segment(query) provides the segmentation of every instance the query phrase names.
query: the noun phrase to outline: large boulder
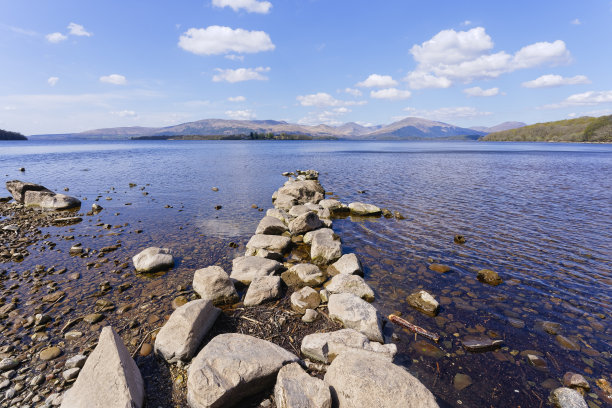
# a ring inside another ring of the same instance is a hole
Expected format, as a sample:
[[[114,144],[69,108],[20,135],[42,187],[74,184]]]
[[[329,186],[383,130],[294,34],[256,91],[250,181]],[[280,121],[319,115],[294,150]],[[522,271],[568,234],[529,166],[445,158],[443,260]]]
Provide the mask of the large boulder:
[[[265,216],[260,222],[256,230],[256,234],[273,235],[280,235],[289,230],[283,221],[277,217],[271,216]]]
[[[327,271],[330,275],[345,274],[349,275],[354,274],[359,275],[363,275],[362,267],[360,261],[354,253],[345,254],[340,257],[340,259],[328,267]]]
[[[392,361],[397,351],[396,344],[388,344],[384,345],[377,342],[370,342],[364,334],[352,329],[342,329],[334,332],[324,333],[316,333],[305,336],[302,341],[301,348],[302,354],[313,360],[329,363],[333,361],[338,355],[344,352],[357,350],[366,353],[373,353],[382,358]]]
[[[330,294],[343,293],[351,293],[369,302],[374,301],[374,293],[371,287],[366,283],[362,277],[355,275],[338,274],[332,278],[330,282],[327,283],[325,287]]]
[[[279,297],[281,293],[281,278],[277,276],[260,276],[253,279],[247,291],[243,302],[245,306],[253,306],[258,305],[268,300],[274,299]]]
[[[293,218],[297,217],[306,213],[310,211],[312,211],[311,208],[306,205],[294,205],[288,212],[289,216]]]
[[[378,207],[374,205],[358,202],[353,202],[348,205],[351,214],[363,216],[377,216],[381,214],[382,210]]]
[[[169,319],[157,334],[155,342],[155,352],[169,362],[188,361],[195,353],[205,336],[213,325],[220,313],[219,309],[213,306],[213,303],[209,300],[200,299],[189,302],[178,308],[171,314]]]
[[[331,396],[329,386],[322,380],[312,377],[302,369],[298,363],[291,363],[280,369],[274,389],[275,402],[277,408],[331,408]]]
[[[193,284],[193,289],[203,300],[210,300],[215,304],[230,304],[238,301],[239,297],[232,281],[227,273],[220,266],[210,266],[210,267],[199,269],[194,273]]]
[[[322,284],[327,278],[318,266],[306,263],[302,263],[291,266],[287,271],[283,272],[281,276],[286,285],[299,287],[306,286],[317,286]]]
[[[235,258],[232,262],[232,270],[230,276],[230,278],[245,285],[249,285],[256,277],[267,276],[274,274],[274,273],[283,269],[283,265],[277,261],[255,256],[244,256]]]
[[[137,272],[154,272],[171,268],[174,266],[174,259],[168,248],[149,247],[137,254],[132,259],[134,266]]]
[[[330,318],[341,323],[347,328],[352,328],[366,335],[368,339],[381,343],[384,343],[382,332],[382,326],[380,317],[375,307],[362,299],[350,293],[331,294],[328,303],[328,310]]]
[[[291,209],[295,205],[299,202],[295,197],[287,194],[282,194],[276,193],[273,197],[274,206],[278,209],[287,211]]]
[[[61,210],[79,207],[81,204],[80,200],[73,197],[62,194],[58,194],[41,185],[16,180],[6,181],[6,187],[16,201],[27,206],[35,206],[51,210]]]
[[[432,394],[422,383],[403,368],[378,357],[360,352],[346,352],[338,355],[330,365],[324,378],[326,383],[330,385],[335,407],[342,408],[357,407],[398,408],[439,408]]]
[[[87,359],[74,384],[64,395],[61,407],[68,408],[121,408],[130,407],[139,408],[143,406],[145,396],[143,379],[138,368],[118,334],[109,326],[102,328],[97,345]]]
[[[275,205],[281,196],[285,196],[294,197],[296,204],[317,203],[325,198],[325,191],[318,181],[314,180],[307,180],[303,181],[287,181],[284,186],[279,189],[275,203]]]
[[[300,235],[310,231],[315,230],[322,227],[324,225],[315,212],[309,211],[305,213],[296,217],[296,218],[289,222],[289,230],[292,235]]]
[[[282,255],[288,251],[291,245],[291,239],[285,236],[269,235],[257,234],[252,236],[246,246],[247,249],[245,255],[250,256],[258,256],[267,258],[271,257],[278,258],[282,258]]]
[[[187,400],[191,408],[214,408],[235,406],[244,398],[257,393],[273,385],[278,371],[286,364],[299,361],[297,356],[270,342],[242,334],[231,333],[218,335],[209,342],[192,361],[188,371],[187,392]]]
[[[341,243],[338,237],[334,234],[332,230],[328,228],[324,228],[307,233],[304,238],[304,243],[311,243],[311,259],[313,263],[320,264],[328,264],[337,260],[342,256]]]
[[[271,208],[273,209],[268,209],[266,212],[266,216],[274,217],[286,224],[289,222],[290,218],[285,210],[280,209],[276,208]]]

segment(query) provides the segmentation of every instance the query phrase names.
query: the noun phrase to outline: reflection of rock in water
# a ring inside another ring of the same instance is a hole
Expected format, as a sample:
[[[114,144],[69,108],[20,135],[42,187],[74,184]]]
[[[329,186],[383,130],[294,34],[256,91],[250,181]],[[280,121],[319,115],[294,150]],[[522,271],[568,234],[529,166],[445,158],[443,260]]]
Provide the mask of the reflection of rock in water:
[[[200,219],[195,221],[196,226],[205,236],[224,238],[249,235],[250,231],[252,228],[251,223],[238,219],[220,219],[215,218],[213,219]]]

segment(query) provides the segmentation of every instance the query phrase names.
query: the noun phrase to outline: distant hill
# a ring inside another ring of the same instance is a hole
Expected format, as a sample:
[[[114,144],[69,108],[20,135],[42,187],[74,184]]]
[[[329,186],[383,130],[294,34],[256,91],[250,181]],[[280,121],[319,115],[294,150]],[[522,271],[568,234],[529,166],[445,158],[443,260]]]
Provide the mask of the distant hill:
[[[476,126],[469,128],[471,129],[486,133],[491,133],[503,131],[523,127],[527,125],[522,122],[515,122],[509,121],[511,122],[504,122],[492,127]]]
[[[552,122],[540,123],[515,129],[491,133],[479,140],[486,141],[526,141],[549,142],[603,142],[608,143],[612,142],[612,115],[595,118],[591,117],[583,117],[575,119],[564,120]]]
[[[433,121],[425,119],[413,117],[409,117],[386,126],[384,126],[377,130],[360,136],[359,138],[368,139],[408,140],[425,139],[451,139],[471,136],[472,140],[486,134],[476,130],[454,126],[446,123]]]
[[[20,133],[16,132],[8,131],[0,129],[0,140],[29,140],[25,136]]]

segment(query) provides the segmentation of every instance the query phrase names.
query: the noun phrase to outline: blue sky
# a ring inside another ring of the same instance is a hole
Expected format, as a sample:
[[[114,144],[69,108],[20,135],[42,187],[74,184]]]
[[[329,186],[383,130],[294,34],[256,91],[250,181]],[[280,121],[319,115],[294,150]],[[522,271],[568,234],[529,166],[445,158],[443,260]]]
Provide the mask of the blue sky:
[[[76,132],[94,128],[124,126],[166,126],[205,118],[272,119],[308,124],[339,124],[352,121],[364,124],[386,124],[411,115],[464,126],[493,125],[507,120],[531,123],[588,115],[612,114],[612,4],[610,0],[568,1],[433,1],[387,0],[379,2],[356,0],[210,0],[171,2],[164,1],[0,0],[0,127],[28,134]]]

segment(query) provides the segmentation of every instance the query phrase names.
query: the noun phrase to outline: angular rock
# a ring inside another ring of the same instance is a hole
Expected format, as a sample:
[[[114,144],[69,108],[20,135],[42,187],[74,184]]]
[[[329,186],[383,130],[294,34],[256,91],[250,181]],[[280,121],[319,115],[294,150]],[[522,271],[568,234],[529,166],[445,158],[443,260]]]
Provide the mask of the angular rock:
[[[137,272],[153,272],[168,269],[174,267],[174,259],[168,248],[149,247],[137,254],[132,259],[134,266]]]
[[[283,221],[276,217],[270,216],[265,216],[260,222],[256,230],[256,234],[273,235],[280,235],[289,230]]]
[[[293,363],[285,366],[279,371],[274,389],[275,400],[277,408],[331,408],[331,396],[329,386],[322,380],[312,377],[302,369],[298,363]]]
[[[220,313],[219,309],[213,306],[212,302],[208,300],[198,299],[190,302],[180,307],[173,312],[169,319],[156,336],[155,345],[155,350],[156,354],[160,355],[169,362],[176,362],[180,360],[187,361],[193,356]]]
[[[462,340],[463,346],[469,351],[475,352],[479,352],[492,350],[500,347],[503,342],[502,340],[492,340],[491,338],[482,336],[481,337],[467,336]]]
[[[84,365],[87,359],[88,358],[84,355],[79,354],[74,356],[65,361],[64,367],[65,369],[78,368],[82,368]]]
[[[325,198],[325,191],[317,180],[307,180],[303,181],[287,181],[284,186],[279,189],[275,204],[283,195],[289,196],[295,199],[297,204],[313,203],[317,203]]]
[[[585,378],[580,374],[575,373],[571,372],[567,372],[563,377],[563,384],[565,387],[576,388],[581,388],[587,391],[590,390],[590,386]]]
[[[284,210],[289,210],[298,203],[298,200],[294,197],[290,195],[277,193],[277,194],[273,196],[273,201],[274,205],[277,209]]]
[[[429,390],[417,379],[401,367],[377,357],[357,352],[346,352],[339,355],[330,365],[325,376],[325,382],[330,385],[335,406],[339,408],[358,407],[397,408],[438,408],[435,398]]]
[[[275,260],[268,259],[255,256],[245,256],[236,258],[232,262],[232,271],[230,275],[230,278],[245,285],[249,285],[256,277],[267,276],[271,275],[280,270],[283,269],[283,265]]]
[[[321,200],[318,204],[325,209],[327,209],[333,213],[338,212],[342,212],[349,211],[349,208],[345,205],[340,202],[340,201],[333,199],[323,199],[325,200]]]
[[[434,297],[424,290],[421,290],[412,294],[407,297],[407,302],[414,308],[428,315],[433,316],[437,315],[439,308],[439,304]]]
[[[340,257],[340,259],[328,267],[327,272],[331,275],[345,274],[348,275],[354,274],[363,276],[362,266],[358,258],[353,252],[349,254],[345,254]]]
[[[311,211],[310,207],[306,205],[294,205],[288,212],[288,214],[292,217],[297,217]]]
[[[359,215],[364,216],[377,216],[381,214],[382,210],[378,207],[374,205],[358,202],[353,202],[348,205],[351,214]]]
[[[278,346],[270,342],[246,335],[233,333],[218,335],[209,342],[192,361],[188,371],[187,392],[187,400],[191,408],[207,408],[228,407],[236,405],[244,398],[257,393],[273,385],[278,371],[286,364],[299,361],[298,357]]]
[[[384,343],[382,332],[382,325],[376,308],[362,299],[350,293],[342,293],[338,294],[334,294],[329,297],[328,307],[329,317],[334,320],[338,321],[348,328],[354,329],[364,334],[369,339],[380,343]]]
[[[6,182],[7,189],[12,195],[16,202],[29,206],[37,206],[44,209],[59,210],[74,208],[82,205],[79,199],[62,194],[57,194],[43,186],[31,183],[24,182],[16,180]]]
[[[274,208],[272,209],[268,209],[266,212],[266,216],[268,216],[276,218],[281,221],[286,225],[289,221],[289,217],[286,211],[285,211],[281,209]]]
[[[88,358],[73,386],[63,395],[62,408],[91,408],[128,407],[139,408],[143,406],[144,400],[144,383],[138,368],[121,339],[110,326],[102,328],[98,344]]]
[[[311,323],[315,321],[319,315],[314,309],[306,309],[304,315],[303,315],[301,320],[306,323]]]
[[[251,283],[247,291],[243,302],[245,306],[256,306],[268,300],[279,298],[281,291],[281,278],[277,276],[262,276],[260,277],[256,277]]]
[[[302,341],[301,348],[301,352],[310,359],[327,363],[331,362],[340,354],[344,352],[357,350],[366,353],[374,353],[379,357],[387,360],[391,363],[398,349],[395,344],[383,344],[372,341],[371,343],[365,335],[353,329],[343,329],[334,332],[324,333],[316,333],[305,336]]]
[[[479,269],[477,276],[478,280],[493,286],[497,286],[503,282],[501,278],[499,276],[497,272],[487,269],[481,269],[480,271]]]
[[[71,381],[77,378],[78,375],[80,371],[80,368],[76,367],[68,369],[62,373],[62,377],[63,377],[65,381]]]
[[[322,284],[327,279],[326,275],[322,272],[318,266],[306,263],[296,264],[280,275],[287,286],[295,287],[310,286],[317,286]]]
[[[247,250],[245,255],[250,256],[259,256],[266,255],[270,253],[278,254],[281,256],[288,251],[291,244],[291,239],[287,237],[283,236],[269,235],[257,234],[252,236],[247,245]]]
[[[194,273],[193,284],[193,289],[202,299],[212,301],[214,305],[221,304],[229,304],[239,302],[239,297],[235,288],[228,274],[220,266],[210,266],[210,267],[199,269]]]
[[[561,387],[553,390],[549,397],[549,402],[557,408],[588,408],[588,406],[582,395],[577,391],[571,388]]]
[[[337,238],[331,229],[324,228],[315,231],[311,233],[307,233],[304,237],[304,242],[308,244],[306,236],[312,234],[307,238],[311,245],[311,259],[313,263],[320,264],[328,264],[337,260],[342,256],[341,243]]]
[[[579,351],[580,349],[580,345],[576,342],[562,335],[558,335],[554,337],[556,340],[562,348],[569,350],[575,351]]]
[[[324,225],[319,218],[316,213],[310,211],[308,212],[296,217],[296,218],[289,222],[289,229],[292,235],[299,235],[322,227]]]
[[[298,313],[304,314],[307,309],[315,309],[319,306],[320,302],[320,297],[317,291],[309,287],[305,287],[300,290],[293,293],[290,298],[291,304],[292,309]]]
[[[369,302],[374,301],[374,293],[370,286],[366,283],[362,277],[355,275],[338,274],[331,279],[331,281],[326,284],[325,287],[330,294],[345,293],[351,293]]]

